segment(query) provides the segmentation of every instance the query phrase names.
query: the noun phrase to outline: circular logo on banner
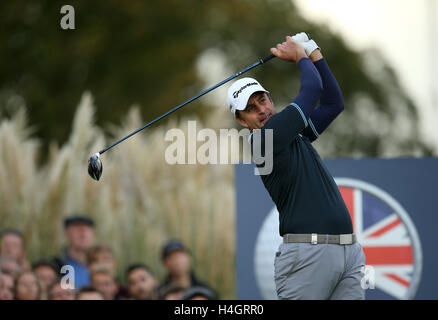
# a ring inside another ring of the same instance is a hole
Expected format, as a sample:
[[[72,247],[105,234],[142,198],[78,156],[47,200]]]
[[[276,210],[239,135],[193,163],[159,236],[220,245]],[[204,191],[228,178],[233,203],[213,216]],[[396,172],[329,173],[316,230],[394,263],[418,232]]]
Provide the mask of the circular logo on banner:
[[[334,178],[337,184],[346,205],[350,213],[357,239],[364,249],[367,266],[373,267],[374,289],[367,289],[366,293],[367,299],[413,299],[420,281],[422,268],[422,254],[420,241],[414,225],[408,214],[398,202],[386,192],[375,186],[359,180],[347,178]],[[254,258],[255,273],[258,287],[263,298],[268,299],[277,299],[274,278],[274,258],[282,239],[279,235],[279,219],[277,210],[274,206],[265,219],[257,237]]]

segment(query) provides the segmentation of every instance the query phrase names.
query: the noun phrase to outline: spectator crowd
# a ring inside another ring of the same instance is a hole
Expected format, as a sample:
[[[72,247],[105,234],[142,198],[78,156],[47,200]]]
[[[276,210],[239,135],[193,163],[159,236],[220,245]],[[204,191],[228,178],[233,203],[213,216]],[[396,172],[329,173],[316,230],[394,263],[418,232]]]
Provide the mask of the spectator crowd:
[[[198,280],[192,268],[192,259],[190,251],[181,241],[175,240],[170,241],[163,246],[161,260],[167,276],[160,282],[149,266],[143,263],[136,263],[129,265],[125,272],[124,284],[117,277],[117,269],[116,260],[110,246],[103,244],[95,244],[95,223],[93,219],[83,215],[76,215],[64,219],[64,225],[66,248],[56,257],[46,258],[30,263],[27,259],[23,234],[17,229],[3,229],[0,234],[0,300],[119,300],[124,299],[147,300],[213,300],[218,299],[217,292],[207,284]]]

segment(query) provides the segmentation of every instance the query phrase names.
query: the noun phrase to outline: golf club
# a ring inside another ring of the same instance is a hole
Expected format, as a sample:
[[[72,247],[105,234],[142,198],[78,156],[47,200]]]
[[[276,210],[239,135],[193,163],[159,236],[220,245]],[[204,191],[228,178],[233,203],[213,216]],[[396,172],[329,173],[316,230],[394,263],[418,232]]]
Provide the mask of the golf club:
[[[191,102],[237,77],[250,70],[270,60],[276,56],[270,53],[270,55],[258,61],[246,68],[240,71],[226,79],[213,86],[181,104],[172,109],[138,129],[128,135],[102,150],[92,155],[89,160],[88,168],[88,172],[90,176],[94,179],[98,181],[102,175],[103,167],[101,159],[101,155],[108,150],[151,125]],[[310,34],[307,34],[309,41],[311,38]]]
[[[213,86],[181,104],[172,109],[160,116],[150,122],[109,146],[102,150],[92,155],[89,160],[88,169],[88,173],[93,179],[98,181],[100,179],[103,169],[101,155],[108,150],[132,136],[137,133],[148,127],[154,123],[162,119],[170,114],[186,105],[202,96],[248,71],[270,60],[275,57],[272,53],[270,55],[260,60],[248,67],[240,71],[226,79]]]
[[[99,180],[101,176],[103,171],[103,167],[101,157],[102,154],[113,147],[146,128],[184,106],[193,101],[228,82],[235,78],[252,69],[270,60],[276,56],[270,53],[270,55],[258,61],[246,68],[240,71],[226,79],[211,87],[190,99],[172,109],[160,116],[150,122],[109,146],[102,150],[96,153],[91,156],[88,162],[88,172],[91,177],[95,180]],[[311,38],[310,34],[306,33],[309,41]]]

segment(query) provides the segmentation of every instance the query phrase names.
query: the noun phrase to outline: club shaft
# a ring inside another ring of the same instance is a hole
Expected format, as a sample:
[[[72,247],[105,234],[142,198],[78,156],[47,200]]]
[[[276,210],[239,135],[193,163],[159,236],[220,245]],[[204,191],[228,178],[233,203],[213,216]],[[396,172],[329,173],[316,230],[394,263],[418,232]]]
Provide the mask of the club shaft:
[[[120,143],[139,132],[172,113],[193,101],[228,82],[235,78],[252,69],[270,60],[276,56],[272,54],[260,60],[248,67],[240,71],[226,79],[211,87],[190,99],[172,109],[160,116],[138,129],[121,139],[109,146],[98,152],[102,154],[113,147]]]

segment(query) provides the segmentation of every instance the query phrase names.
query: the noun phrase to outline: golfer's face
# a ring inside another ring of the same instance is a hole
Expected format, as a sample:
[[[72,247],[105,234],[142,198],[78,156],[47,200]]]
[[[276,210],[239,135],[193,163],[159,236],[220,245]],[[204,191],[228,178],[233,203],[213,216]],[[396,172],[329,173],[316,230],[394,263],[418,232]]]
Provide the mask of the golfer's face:
[[[265,92],[255,92],[249,99],[245,110],[239,112],[242,119],[236,119],[239,123],[251,130],[255,129],[259,129],[263,127],[270,117],[275,114],[274,104]]]

